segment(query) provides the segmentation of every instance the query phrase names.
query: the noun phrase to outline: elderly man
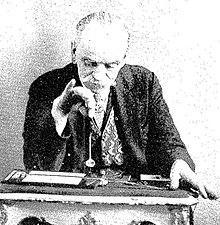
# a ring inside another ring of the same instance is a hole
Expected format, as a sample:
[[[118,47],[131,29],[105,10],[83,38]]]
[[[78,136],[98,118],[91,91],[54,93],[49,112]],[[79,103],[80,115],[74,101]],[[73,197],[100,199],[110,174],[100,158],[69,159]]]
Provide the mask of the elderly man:
[[[104,12],[89,14],[77,24],[75,41],[72,45],[72,63],[63,68],[54,70],[39,77],[30,87],[23,134],[24,140],[24,163],[27,170],[42,170],[76,172],[86,172],[90,167],[94,173],[98,173],[102,170],[109,169],[123,172],[137,178],[141,174],[157,174],[171,178],[171,188],[178,188],[180,179],[184,179],[198,189],[204,198],[211,194],[207,187],[201,183],[195,172],[194,164],[185,147],[174,124],[166,104],[163,98],[161,87],[156,76],[146,68],[125,64],[126,54],[129,42],[129,34],[126,28],[118,18]]]

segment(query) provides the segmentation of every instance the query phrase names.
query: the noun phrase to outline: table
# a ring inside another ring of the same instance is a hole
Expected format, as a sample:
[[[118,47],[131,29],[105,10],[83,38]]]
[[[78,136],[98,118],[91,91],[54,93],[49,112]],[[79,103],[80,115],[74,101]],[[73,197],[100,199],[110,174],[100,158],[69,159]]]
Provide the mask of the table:
[[[43,217],[48,224],[59,225],[111,225],[115,224],[126,225],[149,224],[147,221],[157,225],[163,225],[167,224],[174,225],[189,225],[193,224],[193,209],[198,202],[198,200],[186,191],[181,190],[173,191],[162,188],[147,186],[135,186],[116,183],[112,183],[102,187],[97,187],[93,189],[77,188],[50,186],[24,185],[8,184],[0,184],[0,225],[17,225],[23,219],[27,217],[32,216],[39,218]]]

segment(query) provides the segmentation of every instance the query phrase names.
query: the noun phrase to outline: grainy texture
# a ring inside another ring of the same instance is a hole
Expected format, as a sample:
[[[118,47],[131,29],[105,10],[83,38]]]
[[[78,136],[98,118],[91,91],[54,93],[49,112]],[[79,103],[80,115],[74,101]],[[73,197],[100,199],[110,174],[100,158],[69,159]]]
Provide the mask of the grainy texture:
[[[219,104],[220,88],[219,73],[220,45],[220,36],[217,28],[220,17],[218,0],[208,1],[209,0],[193,1],[182,0],[178,1],[153,1],[145,0],[127,1],[119,0],[113,1],[109,0],[81,1],[71,0],[61,1],[57,0],[40,2],[36,0],[31,1],[25,0],[18,1],[2,0],[0,10],[0,25],[1,29],[0,40],[0,88],[1,92],[0,99],[0,138],[1,164],[0,177],[2,178],[14,168],[23,168],[22,159],[22,140],[21,136],[27,99],[27,93],[30,83],[41,74],[52,69],[63,66],[70,61],[70,41],[73,35],[70,25],[92,10],[108,9],[123,16],[127,22],[132,34],[131,39],[131,47],[128,54],[128,62],[132,64],[140,64],[145,66],[155,73],[159,78],[163,87],[164,94],[175,122],[183,140],[196,163],[198,172],[202,179],[216,186],[218,190],[220,186],[219,165],[220,157],[219,120],[220,110]],[[195,212],[195,225],[206,225],[218,224],[220,220],[220,202],[201,201]]]

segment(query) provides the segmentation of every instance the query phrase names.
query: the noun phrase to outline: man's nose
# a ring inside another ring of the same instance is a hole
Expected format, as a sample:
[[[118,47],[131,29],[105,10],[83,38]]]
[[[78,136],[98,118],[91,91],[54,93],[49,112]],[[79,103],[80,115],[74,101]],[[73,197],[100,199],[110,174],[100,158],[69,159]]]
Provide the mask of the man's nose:
[[[93,76],[94,78],[98,80],[100,80],[104,78],[106,73],[107,73],[107,70],[104,64],[100,64],[94,69]]]

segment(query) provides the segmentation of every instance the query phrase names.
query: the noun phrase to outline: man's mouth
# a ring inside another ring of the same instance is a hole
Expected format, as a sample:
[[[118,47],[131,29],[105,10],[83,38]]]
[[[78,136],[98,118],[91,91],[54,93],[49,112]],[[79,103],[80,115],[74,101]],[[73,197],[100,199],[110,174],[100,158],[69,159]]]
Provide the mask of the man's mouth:
[[[105,88],[106,87],[106,83],[101,83],[97,81],[91,81],[89,82],[84,82],[83,84],[88,88],[92,90],[96,90]]]

